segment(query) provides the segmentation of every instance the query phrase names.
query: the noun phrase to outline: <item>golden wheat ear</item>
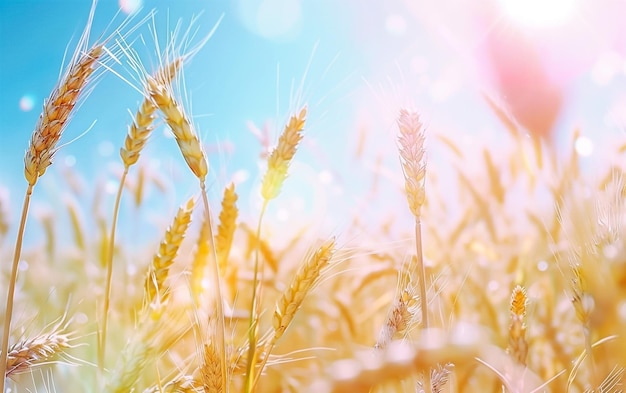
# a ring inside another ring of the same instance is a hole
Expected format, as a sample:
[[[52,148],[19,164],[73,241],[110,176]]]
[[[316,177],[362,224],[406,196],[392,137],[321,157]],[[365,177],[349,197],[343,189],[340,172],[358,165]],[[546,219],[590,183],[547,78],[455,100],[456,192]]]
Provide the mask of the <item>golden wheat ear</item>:
[[[98,41],[90,46],[89,41],[96,5],[95,0],[92,5],[86,26],[79,40],[76,48],[64,72],[48,97],[44,102],[43,110],[37,122],[24,157],[24,175],[28,184],[22,210],[20,224],[18,230],[5,310],[4,326],[0,358],[0,376],[4,376],[7,369],[8,342],[11,329],[11,324],[17,267],[21,254],[22,243],[31,195],[38,180],[52,164],[54,156],[59,148],[58,143],[81,99],[88,95],[97,70],[114,56],[115,51],[104,47],[114,36],[121,35],[120,31],[125,28],[124,24],[111,35]],[[4,378],[0,377],[0,391],[4,391]]]

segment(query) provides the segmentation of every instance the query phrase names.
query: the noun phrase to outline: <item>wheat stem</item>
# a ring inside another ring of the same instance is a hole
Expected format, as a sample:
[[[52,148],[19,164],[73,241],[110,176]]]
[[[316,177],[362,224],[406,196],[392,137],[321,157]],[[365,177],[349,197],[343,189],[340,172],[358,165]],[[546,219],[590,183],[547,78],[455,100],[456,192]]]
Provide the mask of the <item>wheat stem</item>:
[[[252,287],[252,303],[250,311],[248,333],[248,339],[249,343],[247,356],[245,382],[244,392],[249,393],[253,392],[255,381],[255,369],[257,357],[258,325],[259,317],[258,304],[261,300],[262,287],[259,278],[259,249],[258,244],[255,250],[255,257]],[[265,199],[260,213],[256,231],[256,236],[260,241],[261,226],[264,215],[266,211],[269,200]],[[262,268],[261,273],[262,276]]]
[[[204,224],[207,228],[211,251],[209,255],[211,259],[211,266],[213,266],[213,272],[215,304],[216,309],[215,318],[217,322],[217,326],[214,330],[217,335],[215,342],[216,344],[216,354],[219,358],[222,385],[225,391],[229,392],[228,377],[228,372],[226,364],[225,326],[222,292],[221,288],[220,275],[213,232],[210,207],[207,196],[206,187],[202,178],[200,181],[200,185],[205,214]]]
[[[33,184],[29,184],[26,191],[21,215],[20,224],[18,230],[10,278],[5,311],[2,344],[0,355],[0,392],[4,392],[5,378],[7,370],[8,346],[13,311],[15,287],[18,267],[22,249],[23,238],[32,194],[34,186]]]

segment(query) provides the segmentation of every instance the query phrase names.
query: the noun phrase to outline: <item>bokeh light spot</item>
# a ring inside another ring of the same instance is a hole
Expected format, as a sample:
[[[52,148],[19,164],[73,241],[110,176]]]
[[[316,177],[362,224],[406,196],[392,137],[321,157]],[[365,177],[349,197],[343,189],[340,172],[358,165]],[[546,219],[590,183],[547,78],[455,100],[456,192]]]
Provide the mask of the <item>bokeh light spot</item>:
[[[289,36],[294,35],[301,21],[301,6],[299,0],[264,0],[259,7],[257,15],[257,21],[259,33],[266,38],[289,38]]]
[[[30,95],[23,95],[19,101],[19,107],[22,111],[27,112],[31,111],[33,109],[34,105],[34,97]]]
[[[300,0],[237,0],[237,6],[239,17],[243,25],[250,31],[267,39],[278,41],[287,41],[295,39],[300,30],[302,22],[302,9]]]
[[[64,164],[68,167],[72,167],[76,164],[76,160],[75,156],[71,155],[69,155],[64,158]]]
[[[142,0],[119,0],[119,6],[122,12],[123,12],[130,15],[134,13],[140,9],[142,5]]]
[[[542,260],[537,263],[537,269],[542,272],[546,271],[547,270],[549,266],[547,261]]]
[[[405,19],[402,15],[398,14],[392,14],[386,17],[385,23],[385,27],[388,33],[395,36],[402,36],[406,31],[407,27],[407,23]]]
[[[107,157],[112,155],[115,149],[113,143],[109,141],[102,141],[98,146],[98,153],[103,157]]]
[[[590,138],[583,136],[581,136],[576,139],[575,144],[575,149],[577,153],[581,156],[585,157],[590,156],[593,152],[593,143]]]
[[[501,0],[502,6],[511,19],[523,25],[530,27],[538,27],[557,26],[563,24],[571,18],[578,5],[578,0]]]

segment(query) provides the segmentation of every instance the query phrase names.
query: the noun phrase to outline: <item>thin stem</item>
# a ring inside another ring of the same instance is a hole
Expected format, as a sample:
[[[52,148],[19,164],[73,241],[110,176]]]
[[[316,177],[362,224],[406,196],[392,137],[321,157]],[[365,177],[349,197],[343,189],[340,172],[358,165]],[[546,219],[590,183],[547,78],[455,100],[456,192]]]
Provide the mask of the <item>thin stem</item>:
[[[427,330],[429,326],[428,319],[428,303],[426,285],[426,275],[423,257],[421,226],[421,217],[416,215],[415,226],[416,248],[417,270],[419,275],[420,281],[419,285],[420,289],[420,301],[421,305],[422,327]],[[424,374],[424,387],[426,392],[432,392],[431,375],[430,370]]]
[[[428,317],[428,303],[426,287],[426,276],[423,258],[422,240],[421,231],[421,221],[420,217],[416,217],[415,224],[416,249],[417,265],[417,273],[419,274],[420,284],[420,296],[421,308],[422,324],[423,328],[429,328]]]
[[[261,239],[260,237],[262,221],[269,201],[265,198],[260,214],[256,232],[255,259],[253,281],[252,303],[250,313],[250,320],[248,333],[249,335],[249,344],[246,368],[245,383],[245,387],[244,392],[251,393],[256,381],[255,375],[256,353],[256,348],[258,332],[258,303],[260,302],[261,290],[258,277],[259,269],[259,251]]]
[[[205,220],[203,224],[207,226],[209,243],[211,251],[209,255],[214,271],[214,282],[216,315],[218,324],[217,329],[217,348],[220,355],[222,385],[225,392],[229,392],[228,378],[226,362],[225,327],[222,293],[221,291],[220,276],[215,245],[212,225],[210,208],[207,195],[205,184],[201,179],[200,184],[205,213]]]
[[[109,240],[107,255],[107,272],[105,288],[103,315],[102,329],[99,335],[98,346],[98,365],[100,373],[103,371],[105,358],[108,321],[108,317],[110,306],[110,302],[112,282],[113,260],[115,241],[115,237],[121,199],[121,196],[127,175],[130,167],[126,166],[121,177],[116,197]]]
[[[7,365],[9,336],[11,328],[11,322],[13,310],[15,286],[17,278],[18,266],[21,254],[23,239],[31,196],[34,188],[34,184],[29,184],[25,194],[19,228],[18,230],[10,278],[5,311],[5,318],[0,358],[0,392],[4,392]]]

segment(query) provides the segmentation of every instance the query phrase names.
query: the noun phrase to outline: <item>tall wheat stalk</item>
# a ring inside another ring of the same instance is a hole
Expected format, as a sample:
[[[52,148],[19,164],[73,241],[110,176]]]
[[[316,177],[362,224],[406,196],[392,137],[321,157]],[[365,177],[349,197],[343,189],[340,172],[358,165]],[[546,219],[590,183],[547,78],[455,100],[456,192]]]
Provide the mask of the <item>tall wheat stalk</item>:
[[[423,328],[428,329],[429,325],[428,316],[428,306],[426,276],[423,258],[421,224],[421,209],[425,201],[425,181],[426,165],[424,145],[425,138],[423,126],[417,112],[402,109],[398,118],[399,132],[399,147],[400,159],[405,180],[405,191],[410,210],[414,217],[415,221],[416,268],[419,279],[419,284],[422,324]],[[427,391],[432,390],[430,379],[430,373],[425,373],[425,386]]]
[[[0,350],[0,392],[4,392],[5,378],[7,367],[8,346],[12,319],[18,265],[20,260],[24,233],[32,194],[38,180],[52,163],[54,156],[58,149],[57,145],[83,92],[89,84],[92,75],[105,53],[104,42],[88,47],[89,36],[95,10],[95,1],[91,9],[86,27],[80,38],[73,56],[68,65],[67,69],[54,89],[44,103],[44,107],[32,135],[30,143],[25,155],[25,177],[28,183],[23,203],[20,221],[18,229],[7,295],[2,342]]]
[[[261,228],[263,217],[266,211],[269,201],[277,197],[287,176],[290,164],[296,152],[299,143],[303,136],[302,131],[304,127],[307,112],[304,106],[298,114],[292,115],[279,139],[278,144],[269,156],[267,170],[263,178],[261,188],[261,195],[263,199],[263,203],[258,222],[256,233],[258,243],[255,249],[255,257],[252,287],[252,302],[250,310],[248,335],[249,343],[246,365],[246,370],[244,392],[249,393],[253,391],[257,380],[255,371],[257,360],[258,325],[259,315],[258,305],[261,301],[261,289],[259,271],[263,272],[263,268],[259,268],[259,246],[261,239]]]

